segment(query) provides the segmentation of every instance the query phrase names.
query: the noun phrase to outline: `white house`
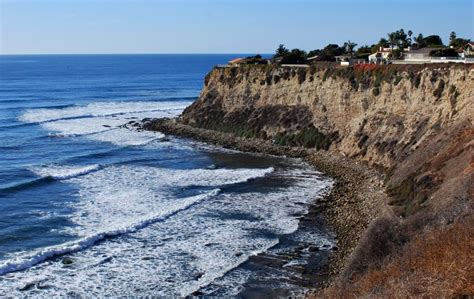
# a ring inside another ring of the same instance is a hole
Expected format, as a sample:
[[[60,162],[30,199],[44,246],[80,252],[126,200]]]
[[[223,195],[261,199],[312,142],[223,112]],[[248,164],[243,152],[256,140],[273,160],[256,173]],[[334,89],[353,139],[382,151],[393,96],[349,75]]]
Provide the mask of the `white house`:
[[[467,63],[468,60],[471,61],[474,59],[474,43],[471,42],[467,44],[462,48],[460,48],[456,50],[460,58],[464,59]],[[452,45],[451,48],[453,48]]]
[[[464,56],[466,57],[470,57],[474,56],[474,42],[471,42],[467,44],[464,50]]]
[[[390,54],[392,50],[393,49],[389,48],[380,47],[378,52],[372,54],[368,56],[369,63],[376,64],[382,64],[387,62]]]
[[[445,48],[424,48],[413,50],[408,51],[404,53],[404,60],[394,61],[392,63],[403,64],[412,64],[435,63],[474,63],[474,58],[469,57],[470,53],[474,53],[472,50],[472,46],[468,45],[464,51],[462,49],[455,52],[458,52],[453,56],[431,57],[430,52],[442,49],[447,49]]]
[[[437,50],[442,49],[444,48],[419,48],[421,49],[410,50],[404,53],[403,52],[405,62],[424,63],[430,63],[431,59],[430,54],[431,52]]]
[[[367,63],[365,59],[361,59],[355,58],[349,55],[341,55],[339,56],[335,56],[336,62],[338,62],[343,66],[347,66],[351,65]]]

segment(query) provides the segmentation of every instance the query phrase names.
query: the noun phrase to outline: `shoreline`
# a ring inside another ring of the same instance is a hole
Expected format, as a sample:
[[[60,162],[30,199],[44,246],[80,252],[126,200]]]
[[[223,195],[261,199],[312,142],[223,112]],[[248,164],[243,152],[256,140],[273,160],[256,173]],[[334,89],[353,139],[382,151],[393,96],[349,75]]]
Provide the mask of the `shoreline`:
[[[158,131],[165,134],[188,138],[230,149],[242,151],[297,158],[301,158],[320,171],[334,179],[334,185],[330,192],[310,206],[308,215],[321,214],[330,229],[335,233],[336,247],[325,266],[322,275],[318,275],[317,284],[312,288],[316,290],[326,286],[333,282],[335,277],[342,272],[365,230],[374,219],[392,213],[386,204],[386,195],[383,186],[383,174],[361,163],[334,153],[298,147],[279,146],[271,143],[271,141],[259,139],[248,139],[236,136],[232,134],[192,127],[178,122],[177,119],[164,119],[145,119],[140,123],[131,121],[132,126],[152,131]]]

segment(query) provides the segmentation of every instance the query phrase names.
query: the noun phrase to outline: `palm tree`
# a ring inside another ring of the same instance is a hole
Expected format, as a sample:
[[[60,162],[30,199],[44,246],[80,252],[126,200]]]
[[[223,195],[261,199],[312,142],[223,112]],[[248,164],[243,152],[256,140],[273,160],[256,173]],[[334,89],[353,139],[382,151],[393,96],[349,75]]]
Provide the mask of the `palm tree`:
[[[396,32],[393,32],[388,34],[388,41],[390,45],[390,47],[393,51],[394,46],[397,44],[397,39]]]
[[[352,55],[353,57],[354,49],[357,45],[356,43],[352,42],[349,40],[348,41],[344,43],[344,46],[346,53],[350,54],[351,57]]]
[[[455,32],[454,31],[450,33],[450,41],[449,45],[453,46],[457,38],[457,36]]]
[[[422,48],[424,45],[424,38],[423,34],[419,33],[419,34],[415,39],[414,37],[414,41],[416,42],[418,48]]]
[[[388,43],[387,39],[383,38],[381,38],[378,44],[378,45],[382,47],[386,47],[389,43]]]

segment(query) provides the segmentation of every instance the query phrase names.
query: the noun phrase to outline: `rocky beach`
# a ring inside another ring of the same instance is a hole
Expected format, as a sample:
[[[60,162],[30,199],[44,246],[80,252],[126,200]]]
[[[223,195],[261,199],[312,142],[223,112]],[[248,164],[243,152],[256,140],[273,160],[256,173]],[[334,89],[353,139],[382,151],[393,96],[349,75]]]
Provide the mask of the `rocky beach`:
[[[306,278],[305,286],[309,283],[312,287],[326,285],[330,278],[341,271],[348,256],[352,253],[367,225],[376,218],[390,211],[384,203],[386,198],[383,188],[383,174],[360,163],[355,162],[345,157],[302,147],[279,146],[267,140],[251,139],[239,137],[232,134],[192,127],[188,125],[181,124],[177,119],[146,119],[141,122],[133,121],[126,125],[146,130],[157,131],[170,135],[193,139],[225,148],[247,152],[298,158],[302,158],[312,166],[335,179],[334,185],[331,191],[322,199],[317,200],[310,208],[310,212],[301,219],[300,229],[311,227],[318,227],[317,222],[322,221],[328,223],[336,235],[337,245],[324,259],[324,263],[319,263],[317,268],[304,269],[303,273]],[[264,263],[266,253],[254,258],[249,261],[259,264]],[[284,259],[277,259],[273,266],[277,268]],[[309,258],[321,260],[320,255]],[[298,251],[290,253],[297,255]],[[315,265],[310,261],[309,265]]]

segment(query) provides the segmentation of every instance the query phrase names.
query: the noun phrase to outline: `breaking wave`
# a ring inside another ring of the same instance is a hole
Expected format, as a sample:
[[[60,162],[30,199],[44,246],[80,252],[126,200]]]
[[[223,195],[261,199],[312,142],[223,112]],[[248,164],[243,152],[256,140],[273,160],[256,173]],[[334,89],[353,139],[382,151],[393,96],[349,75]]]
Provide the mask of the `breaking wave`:
[[[26,256],[18,257],[13,260],[8,261],[0,266],[0,276],[12,272],[24,270],[34,266],[48,259],[69,253],[77,252],[85,249],[93,245],[97,242],[104,239],[114,237],[128,233],[134,232],[151,224],[165,219],[175,214],[180,211],[184,210],[197,203],[217,195],[220,191],[219,189],[215,189],[209,192],[195,196],[189,197],[181,200],[174,205],[170,205],[159,213],[155,215],[144,218],[130,225],[115,229],[116,230],[105,231],[93,234],[76,241],[70,242],[57,246],[49,247]]]

